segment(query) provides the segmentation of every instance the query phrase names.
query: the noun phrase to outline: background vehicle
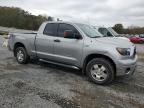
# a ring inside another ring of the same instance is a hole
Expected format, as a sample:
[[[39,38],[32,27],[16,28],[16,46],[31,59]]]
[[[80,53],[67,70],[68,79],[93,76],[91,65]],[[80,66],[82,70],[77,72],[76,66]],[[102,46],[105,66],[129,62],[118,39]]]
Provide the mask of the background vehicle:
[[[144,34],[140,34],[139,37],[144,39]]]
[[[103,27],[99,27],[95,26],[94,29],[95,29],[99,32],[106,37],[117,37],[123,39],[130,40],[125,37],[119,34],[110,27],[108,28]]]
[[[131,42],[136,43],[144,43],[144,38],[133,36],[129,38]]]
[[[41,60],[42,61],[65,66],[82,69],[82,72],[88,74],[86,75],[90,78],[89,79],[98,84],[103,84],[110,83],[116,77],[114,76],[131,75],[135,71],[137,58],[136,51],[136,49],[134,45],[126,40],[118,38],[114,38],[104,37],[99,33],[91,26],[84,24],[77,23],[61,22],[44,22],[39,29],[37,33],[21,34],[10,34],[9,41],[9,49],[13,51],[18,63],[23,64],[27,63],[30,59],[30,58],[35,57]]]

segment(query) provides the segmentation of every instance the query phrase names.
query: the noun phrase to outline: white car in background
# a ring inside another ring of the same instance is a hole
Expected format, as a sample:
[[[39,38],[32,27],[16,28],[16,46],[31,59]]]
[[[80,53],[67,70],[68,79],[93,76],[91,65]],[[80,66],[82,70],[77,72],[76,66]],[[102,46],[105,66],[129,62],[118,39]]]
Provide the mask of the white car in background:
[[[107,37],[116,37],[130,41],[129,40],[129,39],[119,34],[110,27],[109,28],[103,27],[94,26],[94,30],[95,29],[104,36]]]

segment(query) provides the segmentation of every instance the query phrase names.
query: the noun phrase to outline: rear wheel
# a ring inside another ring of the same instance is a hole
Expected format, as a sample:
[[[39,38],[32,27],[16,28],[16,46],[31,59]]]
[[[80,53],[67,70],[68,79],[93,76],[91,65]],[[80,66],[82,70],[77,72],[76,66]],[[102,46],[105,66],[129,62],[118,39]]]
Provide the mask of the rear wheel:
[[[28,63],[28,62],[30,58],[27,53],[25,48],[23,47],[17,47],[14,52],[16,59],[19,64],[24,64]]]
[[[97,84],[107,84],[113,81],[114,77],[114,69],[110,62],[107,60],[103,58],[94,58],[96,59],[92,59],[87,65],[86,70],[87,75],[89,78],[91,80]]]

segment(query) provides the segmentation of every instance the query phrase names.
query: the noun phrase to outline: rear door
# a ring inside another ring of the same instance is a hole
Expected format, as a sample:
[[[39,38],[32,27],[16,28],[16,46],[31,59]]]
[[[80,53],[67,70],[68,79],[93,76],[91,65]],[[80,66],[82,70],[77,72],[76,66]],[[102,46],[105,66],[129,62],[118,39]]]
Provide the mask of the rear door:
[[[70,24],[60,23],[58,27],[58,33],[56,38],[55,36],[54,43],[54,48],[55,60],[62,63],[78,66],[80,65],[81,58],[82,58],[83,45],[83,41],[82,37],[81,39],[74,39],[74,38],[72,39],[64,38],[64,31],[68,30],[72,30],[75,34],[79,34],[78,30],[72,25]]]
[[[46,24],[46,25],[43,33],[38,34],[38,36],[36,38],[36,46],[37,56],[41,58],[50,59],[48,60],[53,60],[53,54],[54,48],[53,50],[54,46],[54,41],[53,41],[57,31],[58,24],[56,23],[50,23]]]

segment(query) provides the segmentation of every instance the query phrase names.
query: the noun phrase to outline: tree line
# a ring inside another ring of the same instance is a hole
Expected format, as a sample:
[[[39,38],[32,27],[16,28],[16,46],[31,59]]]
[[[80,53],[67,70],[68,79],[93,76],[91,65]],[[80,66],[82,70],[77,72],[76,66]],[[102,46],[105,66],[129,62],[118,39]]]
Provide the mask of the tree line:
[[[54,18],[50,16],[41,15],[35,16],[37,15],[32,15],[32,14],[20,8],[14,7],[4,7],[0,6],[0,26],[7,27],[12,27],[20,29],[35,30],[37,30],[41,24],[42,22],[47,21],[53,21]],[[114,25],[113,29],[119,33],[122,34],[144,34],[144,27],[141,27],[131,26],[127,28],[124,28],[122,24],[118,24]],[[58,18],[57,20],[59,20]]]
[[[114,25],[113,29],[120,34],[144,34],[144,27],[134,26],[130,26],[126,28],[124,28],[122,24],[117,24],[115,25]]]
[[[49,16],[49,17],[42,15],[37,15],[39,16],[33,15],[30,13],[19,8],[13,7],[1,7],[0,5],[0,26],[7,27],[12,27],[20,29],[35,30],[37,30],[41,24],[42,22],[47,21],[52,21],[53,19],[53,17]]]

